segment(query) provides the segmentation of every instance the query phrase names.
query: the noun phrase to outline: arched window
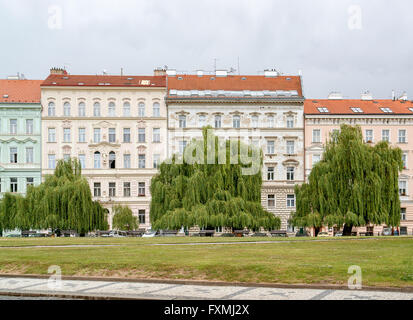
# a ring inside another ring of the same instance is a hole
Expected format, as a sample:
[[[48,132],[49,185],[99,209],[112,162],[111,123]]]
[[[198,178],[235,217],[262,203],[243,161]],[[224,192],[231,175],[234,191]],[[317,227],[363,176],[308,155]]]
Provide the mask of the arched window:
[[[129,102],[125,102],[123,106],[123,116],[125,117],[129,117],[130,115],[130,104]]]
[[[53,102],[49,102],[48,107],[48,116],[55,116],[55,103]]]
[[[101,167],[101,156],[100,152],[96,151],[94,154],[94,168],[96,169],[100,169]]]
[[[114,117],[116,114],[116,107],[114,102],[110,102],[108,108],[108,115],[112,117]]]
[[[64,116],[70,116],[71,112],[71,107],[69,102],[65,102],[64,105]]]
[[[93,113],[95,117],[100,117],[100,104],[99,102],[95,102],[94,105]]]
[[[111,151],[109,154],[109,168],[111,169],[115,169],[116,167],[116,156],[115,152]]]
[[[153,117],[160,117],[160,104],[157,102],[156,101],[153,105]]]
[[[142,102],[140,102],[138,106],[138,116],[140,117],[144,117],[145,115],[145,104]]]
[[[80,102],[78,108],[79,108],[78,113],[79,113],[79,117],[84,117],[85,115],[85,104],[84,102]]]

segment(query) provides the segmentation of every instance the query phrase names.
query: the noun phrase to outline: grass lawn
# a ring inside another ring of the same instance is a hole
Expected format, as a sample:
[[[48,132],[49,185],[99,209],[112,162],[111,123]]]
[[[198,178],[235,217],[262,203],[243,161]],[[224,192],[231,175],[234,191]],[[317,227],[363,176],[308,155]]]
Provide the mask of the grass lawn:
[[[46,274],[50,265],[60,265],[63,275],[121,277],[126,278],[188,279],[247,282],[312,284],[346,284],[349,277],[347,271],[350,265],[358,265],[362,268],[363,285],[376,286],[413,287],[413,238],[392,238],[347,240],[340,239],[318,242],[302,238],[275,239],[269,238],[148,238],[92,238],[24,239],[0,239],[0,273]],[[119,244],[115,247],[19,248],[3,248],[7,246],[44,245],[69,245],[71,244]],[[178,244],[192,242],[210,242],[265,241],[282,239],[281,243],[260,243],[221,245],[199,245],[191,246]],[[179,243],[174,246],[158,246],[146,245],[155,243]]]

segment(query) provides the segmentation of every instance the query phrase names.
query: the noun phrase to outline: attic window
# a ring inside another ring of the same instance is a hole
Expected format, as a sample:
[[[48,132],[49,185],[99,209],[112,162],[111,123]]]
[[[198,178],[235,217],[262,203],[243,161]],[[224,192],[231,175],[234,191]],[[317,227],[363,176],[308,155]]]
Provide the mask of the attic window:
[[[129,77],[128,76],[127,80],[133,80],[133,78]]]
[[[407,108],[412,112],[413,112],[413,108]]]
[[[215,80],[215,77],[211,77],[210,80]]]
[[[101,86],[106,84],[102,83],[98,83],[98,85],[99,85]]]
[[[183,77],[179,76],[178,79],[179,80],[183,80]]]
[[[3,97],[4,98],[8,98],[9,97],[8,94],[4,94]]]
[[[320,113],[329,113],[329,112],[328,108],[324,107],[319,107],[317,108]]]
[[[66,80],[70,78],[68,76],[64,76],[64,77],[62,78]]]
[[[363,110],[361,108],[357,107],[351,107],[351,110],[356,113],[363,113]]]
[[[246,77],[242,77],[241,80],[246,80]]]
[[[291,80],[291,78],[289,77],[287,77],[286,80]]]
[[[58,84],[56,82],[52,82],[53,86],[54,85]]]
[[[392,113],[393,111],[389,108],[379,108],[385,113]]]
[[[83,82],[79,82],[78,85],[81,86],[85,84]]]

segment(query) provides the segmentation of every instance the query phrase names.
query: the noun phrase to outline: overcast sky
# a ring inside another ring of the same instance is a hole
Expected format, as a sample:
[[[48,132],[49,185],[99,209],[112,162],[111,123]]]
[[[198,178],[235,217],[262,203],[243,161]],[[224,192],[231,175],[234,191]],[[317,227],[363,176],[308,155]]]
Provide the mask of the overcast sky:
[[[65,66],[71,74],[101,74],[105,68],[109,74],[119,74],[122,66],[125,74],[152,74],[154,67],[166,65],[183,72],[193,72],[198,69],[214,71],[214,58],[218,69],[238,68],[238,56],[241,74],[257,74],[267,68],[274,68],[285,74],[297,74],[302,69],[304,93],[307,98],[325,98],[330,91],[339,91],[349,98],[359,98],[361,91],[370,90],[375,98],[390,98],[392,89],[396,90],[397,94],[407,91],[409,99],[413,99],[413,2],[408,0],[281,0],[111,0],[0,0],[0,78],[20,72],[30,79],[44,79],[48,74],[51,66]]]

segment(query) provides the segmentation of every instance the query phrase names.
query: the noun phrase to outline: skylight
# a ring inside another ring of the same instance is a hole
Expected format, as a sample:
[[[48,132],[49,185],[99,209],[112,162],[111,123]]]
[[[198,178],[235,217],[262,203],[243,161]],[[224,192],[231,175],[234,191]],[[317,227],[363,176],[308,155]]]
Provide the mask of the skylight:
[[[413,108],[407,108],[412,112],[413,112]]]
[[[351,110],[356,113],[363,113],[363,110],[361,108],[357,107],[351,107]]]
[[[393,111],[389,108],[380,108],[383,112],[388,113],[392,113]]]
[[[324,107],[319,107],[317,108],[320,113],[329,113],[329,112],[328,108]]]

